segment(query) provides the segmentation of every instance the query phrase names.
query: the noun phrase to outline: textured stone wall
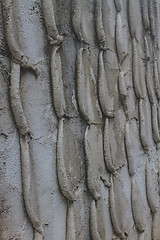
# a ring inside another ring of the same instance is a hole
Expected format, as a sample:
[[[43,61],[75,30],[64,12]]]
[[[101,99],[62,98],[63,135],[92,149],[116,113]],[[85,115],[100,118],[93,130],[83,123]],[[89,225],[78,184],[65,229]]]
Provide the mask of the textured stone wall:
[[[0,0],[0,240],[114,240],[118,239],[141,240],[160,240],[160,235],[160,124],[160,33],[160,0]]]

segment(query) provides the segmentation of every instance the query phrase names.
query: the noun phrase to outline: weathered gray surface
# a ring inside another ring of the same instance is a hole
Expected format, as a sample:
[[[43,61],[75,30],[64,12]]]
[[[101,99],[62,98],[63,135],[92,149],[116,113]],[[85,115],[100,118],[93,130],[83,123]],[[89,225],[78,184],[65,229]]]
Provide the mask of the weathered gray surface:
[[[135,240],[139,239],[160,240],[160,204],[159,200],[160,184],[160,108],[159,104],[160,96],[160,56],[159,45],[160,0],[22,0],[0,0],[0,143],[0,240],[49,240],[53,239],[60,240],[99,240],[122,239]]]

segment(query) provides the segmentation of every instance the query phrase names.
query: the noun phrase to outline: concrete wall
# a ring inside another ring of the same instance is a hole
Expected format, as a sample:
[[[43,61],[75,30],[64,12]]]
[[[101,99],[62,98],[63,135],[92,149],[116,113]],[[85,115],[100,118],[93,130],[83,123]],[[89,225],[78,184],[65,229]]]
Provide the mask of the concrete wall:
[[[52,240],[103,240],[118,239],[141,240],[160,240],[159,176],[160,166],[160,131],[160,78],[159,74],[160,68],[159,36],[160,6],[160,0],[43,0],[0,0],[0,143],[0,240]]]

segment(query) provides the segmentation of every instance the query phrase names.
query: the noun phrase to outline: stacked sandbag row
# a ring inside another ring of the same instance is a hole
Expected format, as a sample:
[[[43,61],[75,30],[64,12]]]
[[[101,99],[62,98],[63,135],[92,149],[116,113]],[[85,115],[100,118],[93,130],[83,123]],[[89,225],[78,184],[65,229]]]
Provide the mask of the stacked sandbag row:
[[[74,0],[72,2],[72,23],[74,30],[75,35],[80,44],[77,55],[76,68],[76,73],[77,97],[79,109],[82,116],[86,121],[87,125],[84,136],[84,145],[86,157],[87,185],[87,186],[92,197],[90,208],[90,223],[91,235],[93,239],[104,239],[105,235],[105,231],[103,217],[103,211],[100,211],[101,207],[101,187],[102,181],[107,186],[109,181],[105,172],[105,168],[103,156],[102,129],[102,114],[99,103],[98,99],[97,86],[96,72],[95,67],[98,65],[95,59],[91,59],[97,51],[93,45],[95,39],[94,24],[90,30],[89,19],[86,18],[89,13],[89,6],[87,6],[87,2]],[[96,2],[97,7],[97,11],[99,15],[101,14],[101,0]],[[102,219],[101,226],[99,229],[99,219]],[[92,6],[95,7],[93,0],[92,2]],[[92,17],[94,21],[94,16],[92,12]],[[87,13],[83,10],[86,8]],[[100,18],[102,16],[97,16]]]
[[[21,69],[24,68],[34,73],[37,79],[39,75],[39,71],[35,63],[31,62],[29,58],[21,51],[20,47],[17,42],[14,33],[14,27],[13,29],[14,24],[13,1],[11,0],[7,1],[3,1],[3,15],[5,30],[5,34],[7,42],[10,52],[12,56],[11,64],[10,85],[10,101],[12,110],[19,133],[19,136],[21,155],[22,183],[23,187],[23,193],[26,212],[33,227],[34,231],[34,239],[37,240],[43,239],[43,226],[39,218],[38,214],[35,210],[32,203],[31,196],[32,176],[31,171],[32,173],[32,168],[30,152],[30,141],[31,137],[29,127],[23,110],[23,106],[21,100]]]
[[[126,116],[127,116],[126,95],[126,90],[124,80],[124,72],[122,67],[123,61],[127,54],[123,42],[122,25],[120,12],[122,7],[122,2],[115,1],[118,9],[117,18],[115,15],[116,29],[116,39],[115,36],[115,30],[110,25],[111,12],[113,8],[116,14],[114,1],[93,1],[94,5],[95,33],[98,41],[97,62],[96,64],[98,71],[93,70],[91,57],[94,51],[93,43],[94,36],[90,31],[87,16],[83,11],[83,7],[84,2],[78,1],[72,1],[73,14],[72,21],[75,35],[80,42],[80,48],[77,55],[77,96],[79,109],[83,117],[86,121],[88,125],[84,137],[84,143],[86,156],[87,180],[87,185],[93,199],[91,202],[90,221],[90,227],[92,239],[105,239],[108,235],[106,231],[108,222],[105,221],[107,213],[110,219],[111,231],[110,236],[118,235],[121,239],[126,239],[128,235],[126,224],[124,204],[127,202],[123,200],[124,194],[123,186],[119,182],[119,171],[124,166],[124,162],[112,158],[110,134],[110,129],[114,123],[118,127],[117,121],[119,118],[118,112],[115,108],[118,101],[118,94],[115,90],[119,75],[119,82],[120,96]],[[105,214],[103,191],[103,184],[111,189],[106,188],[108,198],[107,205],[108,212]],[[117,145],[123,138],[123,134],[120,132],[121,138],[116,141]],[[103,9],[108,9],[108,13],[104,14]],[[119,65],[117,59],[117,51],[118,53]],[[118,46],[116,50],[116,42]]]
[[[103,14],[105,4],[110,7],[113,3],[104,3],[103,1],[95,1],[95,20],[96,32],[100,50],[98,57],[98,65],[97,82],[94,80],[96,88],[92,93],[90,89],[94,89],[87,79],[87,68],[92,71],[91,67],[83,55],[86,56],[88,50],[89,42],[85,41],[85,34],[83,37],[83,24],[84,20],[82,15],[80,2],[74,0],[74,17],[72,20],[75,34],[81,42],[81,47],[78,54],[77,61],[77,87],[78,103],[80,111],[85,119],[88,123],[85,136],[85,150],[87,158],[87,165],[88,187],[94,200],[91,205],[91,232],[93,231],[93,238],[103,239],[105,235],[105,231],[99,232],[97,225],[94,223],[97,221],[96,212],[99,202],[101,198],[99,182],[100,177],[97,176],[98,163],[94,164],[96,155],[92,149],[95,149],[94,141],[95,137],[90,133],[100,125],[102,130],[103,156],[106,167],[106,172],[110,174],[110,180],[109,203],[111,220],[114,232],[121,238],[124,239],[128,237],[129,231],[121,222],[126,220],[121,211],[116,210],[116,203],[114,193],[118,197],[120,206],[124,206],[123,200],[114,189],[116,186],[115,182],[121,177],[121,170],[125,164],[122,162],[121,164],[113,157],[111,152],[110,129],[113,123],[117,121],[117,109],[115,109],[117,98],[121,103],[124,115],[124,130],[125,134],[124,138],[126,155],[128,166],[129,174],[131,178],[131,203],[134,222],[139,234],[139,238],[146,237],[145,232],[145,217],[143,213],[144,208],[144,204],[136,179],[135,174],[138,170],[132,148],[130,127],[132,120],[129,113],[127,99],[128,97],[127,88],[125,84],[125,76],[127,73],[123,64],[128,53],[125,45],[125,41],[123,33],[122,15],[123,5],[123,1],[114,1],[116,10],[115,19],[115,35],[112,35],[112,31],[109,27],[109,14],[108,17],[108,25],[105,29],[104,25],[106,20]],[[139,33],[138,27],[141,11],[144,15],[143,3],[130,1],[128,6],[129,14],[129,25],[132,42],[132,72],[133,86],[138,105],[139,131],[140,139],[146,153],[146,158],[149,157],[149,143],[146,131],[148,120],[145,116],[146,111],[145,107],[146,103],[146,91],[145,80],[143,70],[143,63],[141,57],[141,51],[145,51],[139,43]],[[154,141],[158,143],[159,135],[157,115],[157,108],[153,103],[151,112],[153,137]],[[144,162],[143,169],[146,169],[146,188],[148,188],[149,183],[152,179],[148,180],[148,171],[149,165]],[[111,86],[115,81],[118,88],[118,96],[111,91]],[[104,62],[108,60],[112,64],[112,68],[109,75],[106,71],[107,66]],[[158,79],[158,69],[154,63],[154,70],[157,79]],[[114,52],[117,56],[118,62],[113,58]],[[116,83],[116,71],[118,71],[118,80]],[[152,92],[152,88],[148,87],[147,92]],[[97,231],[94,231],[93,223],[96,227]],[[158,81],[159,80],[155,80],[156,86],[158,86]],[[146,78],[150,77],[146,71]],[[99,114],[101,108],[102,118]],[[147,199],[149,199],[147,189]],[[156,190],[154,187],[154,196]],[[92,72],[90,76],[94,76]],[[108,30],[106,35],[106,28]],[[156,202],[156,209],[158,207]],[[148,200],[150,207],[150,201],[153,202]],[[158,95],[158,89],[156,94]],[[95,104],[97,102],[100,104]]]
[[[139,134],[145,154],[145,159],[144,163],[145,175],[144,182],[146,190],[146,195],[151,212],[152,220],[152,228],[151,235],[152,239],[157,239],[158,233],[157,223],[158,221],[155,215],[158,211],[159,205],[159,196],[158,196],[154,179],[156,173],[157,163],[157,159],[156,147],[158,147],[159,139],[158,111],[159,93],[159,76],[157,64],[156,49],[156,17],[157,1],[141,1],[129,1],[129,21],[130,33],[132,40],[132,76],[135,95],[138,101],[139,117]],[[141,196],[138,184],[134,175],[138,169],[135,169],[135,171],[131,172],[132,192],[132,207],[134,220],[137,228],[140,233],[139,239],[146,239],[145,217],[143,211],[144,207],[144,203]],[[139,17],[142,19],[143,27],[143,32],[141,38],[138,31]],[[129,128],[127,125],[126,132],[126,141],[129,136]],[[153,140],[149,139],[150,127]],[[140,17],[138,14],[137,6],[140,6]],[[142,56],[141,52],[143,52],[144,59],[142,64],[141,56]],[[132,154],[127,153],[128,159],[130,159]],[[152,165],[154,169],[154,176],[152,172]],[[151,154],[155,150],[155,156]],[[144,65],[145,75],[143,71],[143,64]]]
[[[67,125],[69,117],[67,113],[67,106],[65,97],[64,86],[64,81],[65,77],[63,75],[62,69],[61,46],[63,42],[63,37],[59,35],[56,23],[55,17],[54,8],[53,4],[51,0],[47,1],[42,1],[43,12],[45,20],[45,24],[46,26],[48,39],[50,43],[51,47],[51,61],[50,59],[51,67],[52,91],[53,97],[53,101],[54,109],[58,118],[58,124],[57,147],[57,155],[56,168],[58,181],[60,190],[63,195],[67,201],[67,206],[66,229],[66,240],[71,240],[69,239],[76,240],[75,232],[74,209],[74,203],[77,197],[75,192],[79,190],[73,187],[74,183],[72,184],[74,180],[74,176],[76,175],[76,171],[74,171],[72,178],[66,168],[69,163],[70,159],[70,155],[73,155],[72,149],[74,149],[74,144],[75,144],[72,133],[71,131],[66,129],[71,127]],[[75,161],[77,160],[73,159]]]

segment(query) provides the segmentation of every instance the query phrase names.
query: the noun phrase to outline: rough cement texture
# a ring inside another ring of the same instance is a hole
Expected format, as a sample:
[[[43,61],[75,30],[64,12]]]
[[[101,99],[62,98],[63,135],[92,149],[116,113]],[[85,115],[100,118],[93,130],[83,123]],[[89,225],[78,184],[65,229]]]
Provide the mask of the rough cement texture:
[[[160,53],[159,49],[160,37],[160,0],[27,0],[0,0],[0,133],[0,240],[114,240],[118,239],[141,240],[160,240],[160,235],[160,123]]]

